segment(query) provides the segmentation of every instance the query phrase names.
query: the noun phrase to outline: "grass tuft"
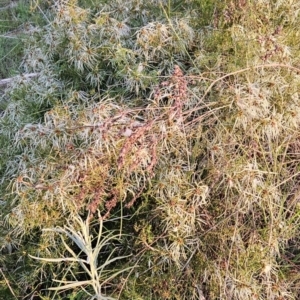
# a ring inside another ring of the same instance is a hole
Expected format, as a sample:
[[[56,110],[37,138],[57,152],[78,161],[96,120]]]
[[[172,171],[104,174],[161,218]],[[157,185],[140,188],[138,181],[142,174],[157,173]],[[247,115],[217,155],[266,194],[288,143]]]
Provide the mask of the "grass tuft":
[[[163,1],[151,0],[77,1],[54,1],[49,13],[36,1],[31,9],[41,12],[47,25],[32,28],[20,68],[24,74],[39,74],[33,77],[15,76],[0,99],[4,103],[0,121],[1,224],[0,237],[2,282],[0,293],[24,299],[115,299],[299,299],[299,162],[299,74],[298,1],[224,1],[221,5],[209,0]]]

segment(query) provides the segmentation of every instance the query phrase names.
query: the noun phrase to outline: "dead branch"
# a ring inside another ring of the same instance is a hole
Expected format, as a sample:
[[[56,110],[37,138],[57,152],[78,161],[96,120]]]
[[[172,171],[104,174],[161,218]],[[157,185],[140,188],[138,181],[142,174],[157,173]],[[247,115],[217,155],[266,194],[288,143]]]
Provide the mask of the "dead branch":
[[[0,88],[4,88],[16,78],[17,77],[10,77],[12,78],[8,78],[0,80]],[[24,74],[20,75],[25,78],[23,79],[27,79],[36,78],[38,75],[38,73],[31,73],[29,74]]]
[[[17,2],[11,2],[11,3],[5,6],[0,8],[0,11],[3,11],[4,10],[13,8],[17,6]]]

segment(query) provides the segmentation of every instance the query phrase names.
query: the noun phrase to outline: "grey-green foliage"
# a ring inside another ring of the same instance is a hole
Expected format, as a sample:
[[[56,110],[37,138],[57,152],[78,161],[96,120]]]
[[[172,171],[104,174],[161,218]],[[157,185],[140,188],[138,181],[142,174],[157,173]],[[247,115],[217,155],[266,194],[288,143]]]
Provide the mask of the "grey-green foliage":
[[[44,232],[60,233],[62,243],[69,254],[70,257],[56,258],[44,258],[32,256],[30,255],[31,258],[46,262],[59,263],[70,262],[71,264],[78,263],[88,277],[88,280],[82,280],[73,273],[71,268],[67,269],[63,277],[66,278],[68,272],[70,272],[74,280],[55,280],[53,281],[63,285],[51,288],[48,290],[59,291],[81,288],[88,293],[84,288],[91,286],[92,290],[91,297],[90,299],[105,300],[112,300],[114,299],[103,294],[103,287],[115,277],[122,273],[126,272],[130,268],[123,268],[118,271],[114,271],[111,265],[116,261],[126,257],[119,256],[112,258],[114,251],[113,249],[108,255],[106,261],[99,266],[98,263],[99,257],[105,250],[104,248],[110,245],[113,240],[117,240],[119,235],[120,234],[114,235],[110,232],[105,236],[103,236],[103,221],[98,212],[99,221],[96,222],[97,230],[93,230],[90,215],[84,222],[80,216],[71,217],[75,224],[69,224],[63,228],[52,228],[44,229]],[[68,237],[80,250],[80,254],[85,256],[85,259],[80,258],[80,256],[74,252],[66,242],[64,236]],[[93,238],[93,234],[97,233],[97,237]]]
[[[41,26],[45,25],[45,20],[40,12],[34,8],[33,2],[24,0],[12,1],[4,0],[0,2],[0,78],[6,78],[15,75],[19,70],[19,66],[23,56],[23,51],[26,46],[26,42],[31,31],[34,26]],[[49,3],[43,2],[41,7],[45,10],[49,7]]]
[[[299,171],[299,55],[297,30],[300,22],[297,13],[300,9],[298,1],[226,1],[222,3],[198,0],[174,1],[87,1],[56,1],[47,26],[34,29],[21,67],[25,73],[39,73],[37,78],[29,80],[19,76],[4,95],[7,105],[1,117],[0,137],[1,149],[1,192],[5,231],[1,232],[3,251],[12,251],[18,262],[16,269],[21,270],[17,275],[8,255],[2,260],[7,267],[6,273],[20,297],[26,297],[22,292],[29,282],[42,282],[41,297],[70,297],[83,292],[88,296],[107,294],[125,299],[298,299],[299,278],[295,273],[298,262],[299,210],[298,199]],[[97,226],[84,238],[75,227],[89,215],[97,225],[97,209],[108,222],[102,233],[106,243],[93,258],[100,274],[93,272],[85,256],[96,253],[97,243],[92,237]],[[110,230],[121,230],[118,245],[110,242]],[[96,281],[99,286],[93,289],[82,289],[82,283],[90,284]],[[27,257],[27,253],[50,263],[42,264]],[[71,266],[55,263],[63,261],[79,262]],[[53,291],[75,288],[59,296]],[[79,243],[80,238],[89,241],[89,252],[85,244]],[[62,244],[58,238],[63,234],[69,237]],[[120,266],[113,263],[121,256]],[[64,282],[65,286],[57,287],[57,282]],[[106,274],[103,267],[110,268]],[[134,253],[134,258],[125,256]]]

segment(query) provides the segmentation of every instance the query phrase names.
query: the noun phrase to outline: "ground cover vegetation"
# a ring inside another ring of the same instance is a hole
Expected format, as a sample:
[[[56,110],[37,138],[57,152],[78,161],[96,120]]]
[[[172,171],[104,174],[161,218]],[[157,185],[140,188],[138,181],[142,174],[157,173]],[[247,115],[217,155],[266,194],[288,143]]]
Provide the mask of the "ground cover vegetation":
[[[300,170],[299,47],[300,1],[239,0],[231,1],[190,0],[116,0],[64,1],[52,2],[51,13],[43,13],[46,26],[32,26],[20,69],[23,74],[38,73],[37,77],[31,79],[21,75],[11,82],[1,99],[5,105],[0,122],[1,267],[0,295],[9,299],[282,299],[299,299],[300,282],[299,267]]]
[[[0,0],[0,78],[6,78],[18,74],[18,70],[20,62],[23,56],[23,52],[26,42],[27,35],[34,26],[42,26],[46,24],[46,20],[42,16],[36,9],[33,1],[23,0],[9,1],[11,0]],[[46,2],[40,7],[44,10],[49,6]]]

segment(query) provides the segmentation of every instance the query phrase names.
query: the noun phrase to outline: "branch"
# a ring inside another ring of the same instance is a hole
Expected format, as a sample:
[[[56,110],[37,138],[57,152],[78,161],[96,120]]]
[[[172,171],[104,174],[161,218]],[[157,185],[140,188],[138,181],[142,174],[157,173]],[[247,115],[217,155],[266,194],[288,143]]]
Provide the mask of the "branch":
[[[14,77],[13,77],[0,80],[0,88],[4,88],[18,76]],[[38,76],[38,73],[29,73],[31,74],[26,74],[20,75],[26,79],[35,78]]]
[[[4,10],[13,8],[17,6],[17,2],[13,2],[5,6],[0,8],[0,11],[3,11]]]

